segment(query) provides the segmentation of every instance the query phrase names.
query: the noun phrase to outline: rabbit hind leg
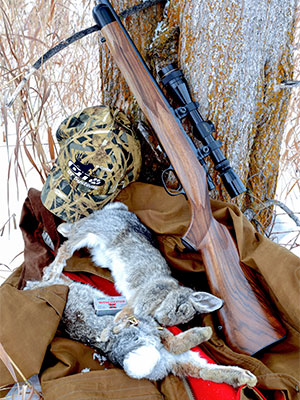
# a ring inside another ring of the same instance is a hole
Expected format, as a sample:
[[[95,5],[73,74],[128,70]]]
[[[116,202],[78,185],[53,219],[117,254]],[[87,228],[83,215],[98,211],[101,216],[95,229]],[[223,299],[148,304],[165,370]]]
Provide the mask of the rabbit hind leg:
[[[251,372],[235,366],[225,366],[212,364],[208,364],[206,360],[201,358],[196,352],[188,351],[190,352],[180,355],[185,357],[176,356],[178,357],[175,364],[172,369],[173,374],[183,377],[189,376],[203,379],[218,383],[226,383],[234,387],[238,387],[245,384],[249,386],[255,386],[257,382],[256,377]]]
[[[57,254],[53,262],[48,266],[44,268],[43,272],[43,276],[42,280],[45,281],[52,281],[56,279],[61,278],[61,275],[63,270],[66,265],[66,261],[72,256],[74,251],[68,240],[62,244],[58,250]]]
[[[175,336],[170,332],[168,330],[164,329],[161,334],[163,346],[171,353],[174,354],[181,354],[202,343],[210,339],[213,330],[209,327],[196,327],[190,329]]]
[[[208,364],[207,366],[200,371],[200,376],[202,379],[209,380],[216,382],[221,382],[226,383],[234,387],[238,387],[245,384],[252,387],[256,385],[258,379],[249,371],[238,367],[232,366],[225,366]]]

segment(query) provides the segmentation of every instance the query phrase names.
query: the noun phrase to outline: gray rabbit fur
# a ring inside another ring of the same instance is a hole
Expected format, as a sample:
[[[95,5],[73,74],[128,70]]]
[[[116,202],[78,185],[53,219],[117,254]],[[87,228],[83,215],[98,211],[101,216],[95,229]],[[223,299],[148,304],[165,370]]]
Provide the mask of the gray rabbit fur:
[[[66,333],[72,338],[90,345],[106,355],[114,363],[121,366],[130,377],[160,380],[170,373],[179,376],[193,376],[216,382],[224,382],[236,387],[245,384],[253,387],[256,383],[256,377],[250,372],[237,367],[207,364],[198,354],[189,349],[211,338],[212,331],[210,327],[193,328],[174,337],[168,330],[158,325],[168,326],[188,322],[197,313],[211,312],[221,307],[224,302],[216,297],[204,292],[195,292],[191,289],[181,286],[171,275],[168,265],[158,250],[153,246],[151,233],[123,203],[112,203],[73,224],[63,223],[58,228],[59,232],[69,238],[59,249],[56,257],[52,264],[44,269],[44,276],[42,282],[28,282],[26,289],[57,284],[67,284],[69,288],[68,298],[62,321]],[[68,258],[78,249],[88,247],[95,264],[111,270],[117,290],[127,298],[128,304],[117,316],[97,316],[93,307],[93,299],[100,291],[87,285],[71,281],[61,274]],[[136,323],[132,324],[131,315],[134,315]]]

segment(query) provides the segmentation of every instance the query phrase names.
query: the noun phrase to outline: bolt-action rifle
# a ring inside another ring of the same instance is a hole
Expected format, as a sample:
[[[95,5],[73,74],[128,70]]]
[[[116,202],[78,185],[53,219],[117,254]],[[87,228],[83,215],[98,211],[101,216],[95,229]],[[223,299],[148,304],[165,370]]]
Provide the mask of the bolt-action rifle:
[[[159,86],[151,74],[138,51],[108,0],[103,0],[93,8],[93,16],[100,29],[101,34],[143,112],[153,128],[168,157],[183,188],[189,204],[191,216],[190,226],[182,239],[187,246],[201,253],[212,293],[224,300],[225,304],[218,312],[218,316],[227,344],[234,350],[245,354],[252,355],[275,343],[285,336],[285,331],[275,314],[270,300],[259,284],[254,273],[248,268],[240,263],[239,255],[234,242],[227,228],[213,218],[211,210],[207,186],[207,175],[199,160],[197,149],[181,125],[180,116],[170,105]],[[238,192],[243,189],[238,179],[225,161],[223,163],[221,174],[226,185]],[[167,68],[161,75],[166,84],[170,83],[167,78],[173,70]],[[204,129],[211,132],[212,128],[202,124]],[[219,150],[217,147],[210,150],[212,152]]]

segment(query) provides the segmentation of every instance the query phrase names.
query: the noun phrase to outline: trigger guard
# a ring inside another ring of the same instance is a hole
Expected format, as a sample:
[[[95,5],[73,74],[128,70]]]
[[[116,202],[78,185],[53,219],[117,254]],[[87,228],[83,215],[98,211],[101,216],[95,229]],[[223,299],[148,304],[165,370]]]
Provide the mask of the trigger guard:
[[[175,170],[171,167],[169,167],[162,172],[161,177],[163,185],[167,193],[172,196],[176,196],[181,194],[185,194],[185,192],[180,182],[179,181],[179,185],[178,189],[173,191],[168,188],[164,179],[164,174],[169,171],[173,171]]]

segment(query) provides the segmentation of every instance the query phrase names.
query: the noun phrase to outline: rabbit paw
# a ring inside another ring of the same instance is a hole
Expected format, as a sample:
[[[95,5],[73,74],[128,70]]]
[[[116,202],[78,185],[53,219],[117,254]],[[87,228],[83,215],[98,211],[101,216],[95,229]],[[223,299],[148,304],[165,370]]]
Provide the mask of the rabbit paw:
[[[208,341],[211,337],[213,332],[211,327],[207,326],[208,327],[203,327],[197,328],[198,336],[199,334],[199,339],[202,341],[197,344],[201,344],[203,342]]]
[[[51,281],[57,279],[55,278],[59,278],[60,274],[57,274],[54,270],[51,263],[51,265],[43,269],[43,276],[42,280],[45,281]]]
[[[257,380],[256,376],[251,373],[251,372],[247,370],[243,370],[237,380],[238,381],[237,386],[247,385],[251,387],[253,387],[257,384]]]

